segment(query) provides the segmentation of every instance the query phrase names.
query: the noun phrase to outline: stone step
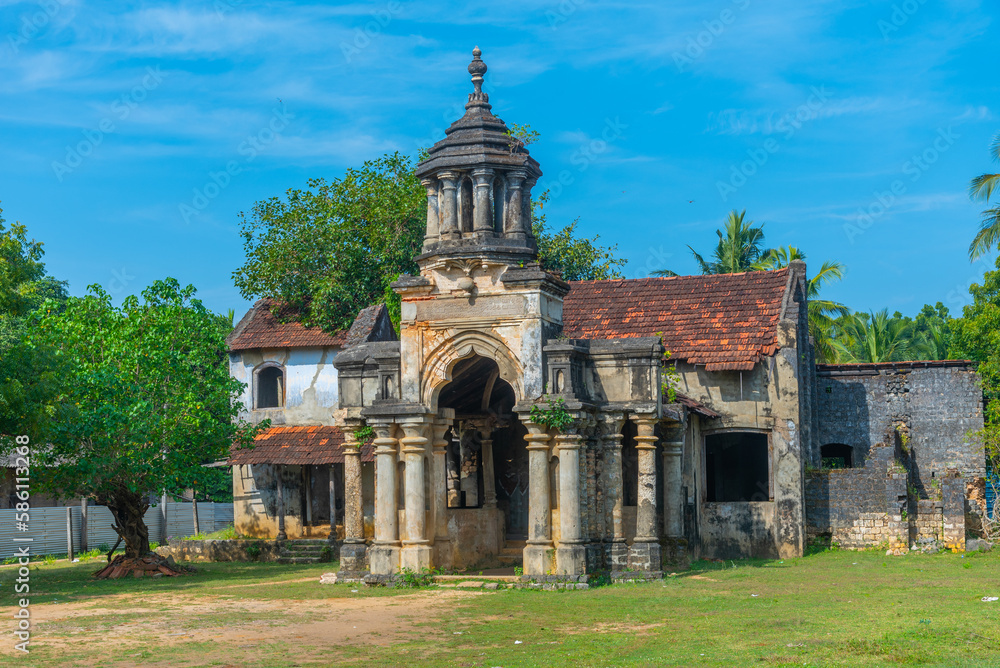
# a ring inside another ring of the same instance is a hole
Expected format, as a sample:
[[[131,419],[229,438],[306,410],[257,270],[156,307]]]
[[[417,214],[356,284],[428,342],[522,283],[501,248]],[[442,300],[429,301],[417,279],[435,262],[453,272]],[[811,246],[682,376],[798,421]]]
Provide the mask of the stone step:
[[[283,545],[317,545],[322,546],[328,544],[328,540],[324,538],[319,538],[315,539],[296,539],[288,540],[284,541]]]
[[[282,545],[282,551],[305,552],[320,552],[328,546],[325,542],[324,544],[294,545],[288,544]]]
[[[280,556],[277,563],[288,564],[313,564],[320,563],[320,559],[317,557],[304,557],[298,556],[292,557]]]

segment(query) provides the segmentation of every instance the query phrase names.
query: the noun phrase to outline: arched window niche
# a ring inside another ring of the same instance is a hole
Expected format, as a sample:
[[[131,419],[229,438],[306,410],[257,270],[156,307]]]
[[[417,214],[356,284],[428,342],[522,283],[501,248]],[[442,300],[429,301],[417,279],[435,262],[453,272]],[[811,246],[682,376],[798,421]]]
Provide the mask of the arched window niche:
[[[283,408],[285,404],[285,375],[284,368],[278,363],[266,363],[256,369],[254,376],[254,409],[266,409]]]

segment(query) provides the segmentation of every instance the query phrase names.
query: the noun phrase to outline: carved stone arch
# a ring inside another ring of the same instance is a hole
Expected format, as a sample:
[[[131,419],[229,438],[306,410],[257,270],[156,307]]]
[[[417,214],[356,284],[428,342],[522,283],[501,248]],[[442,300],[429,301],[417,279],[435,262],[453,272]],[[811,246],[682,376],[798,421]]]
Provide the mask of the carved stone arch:
[[[513,388],[516,400],[520,401],[523,396],[523,369],[517,358],[503,341],[488,334],[477,331],[467,331],[459,334],[453,338],[444,342],[430,353],[425,364],[421,380],[420,395],[421,403],[436,411],[440,392],[453,378],[453,371],[457,363],[475,355],[494,360],[499,368],[499,377]]]

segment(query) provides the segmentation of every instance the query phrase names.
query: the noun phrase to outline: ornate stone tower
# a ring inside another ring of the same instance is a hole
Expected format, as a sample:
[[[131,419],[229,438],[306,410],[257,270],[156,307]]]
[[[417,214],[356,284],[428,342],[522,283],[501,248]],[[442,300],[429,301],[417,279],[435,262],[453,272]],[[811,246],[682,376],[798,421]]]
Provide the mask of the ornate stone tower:
[[[537,251],[530,224],[530,193],[541,174],[538,164],[516,138],[510,136],[504,122],[492,113],[488,94],[481,90],[487,66],[481,59],[481,50],[476,46],[469,68],[475,90],[469,94],[465,115],[447,128],[446,137],[430,148],[428,158],[418,166],[416,173],[428,191],[427,227],[422,255],[416,259],[422,268],[444,259],[481,258],[513,264],[534,261]]]

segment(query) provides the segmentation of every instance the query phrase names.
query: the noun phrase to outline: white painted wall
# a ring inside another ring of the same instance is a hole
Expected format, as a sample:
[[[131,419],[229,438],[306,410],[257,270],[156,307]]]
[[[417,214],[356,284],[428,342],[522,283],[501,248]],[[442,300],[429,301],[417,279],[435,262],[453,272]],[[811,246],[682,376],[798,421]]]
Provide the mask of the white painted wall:
[[[242,351],[230,354],[230,375],[247,385],[240,397],[243,418],[255,423],[267,418],[272,419],[272,424],[299,425],[326,425],[333,424],[332,412],[337,408],[338,390],[338,377],[333,361],[339,349],[332,347],[317,348],[271,349]],[[285,407],[280,409],[253,410],[253,391],[254,369],[267,362],[274,362],[283,366],[285,373]]]

